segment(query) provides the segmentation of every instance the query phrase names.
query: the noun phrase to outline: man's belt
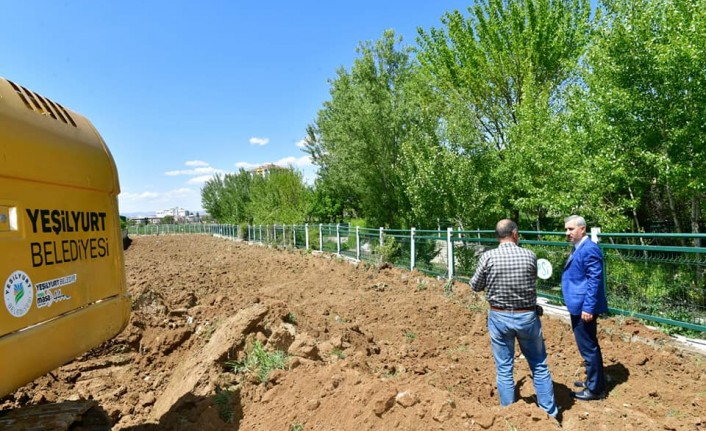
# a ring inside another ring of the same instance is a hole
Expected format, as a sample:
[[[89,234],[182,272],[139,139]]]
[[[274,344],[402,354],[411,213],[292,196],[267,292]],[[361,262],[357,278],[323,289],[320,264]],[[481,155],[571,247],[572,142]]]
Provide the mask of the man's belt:
[[[521,312],[534,311],[536,310],[536,306],[529,307],[513,308],[504,308],[492,306],[490,306],[490,309],[494,311],[509,312]]]

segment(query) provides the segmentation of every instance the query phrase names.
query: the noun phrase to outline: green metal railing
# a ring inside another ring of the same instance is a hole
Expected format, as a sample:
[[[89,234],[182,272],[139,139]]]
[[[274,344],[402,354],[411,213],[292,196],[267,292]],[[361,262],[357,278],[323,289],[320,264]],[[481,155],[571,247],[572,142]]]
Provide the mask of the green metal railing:
[[[395,229],[352,227],[348,224],[248,225],[246,229],[236,225],[160,225],[129,227],[129,235],[175,234],[183,233],[216,235],[253,242],[330,253],[358,261],[380,262],[385,259],[400,267],[421,271],[430,275],[467,282],[473,274],[479,257],[483,251],[497,246],[494,230],[457,230],[450,228],[443,230]],[[655,234],[603,233],[596,231],[591,234],[602,250],[605,258],[605,285],[611,312],[696,331],[706,332],[706,248],[700,246],[706,234]],[[548,279],[538,281],[538,295],[563,304],[561,289],[561,273],[570,251],[564,232],[520,231],[520,245],[534,251],[538,258],[547,259],[554,269]]]

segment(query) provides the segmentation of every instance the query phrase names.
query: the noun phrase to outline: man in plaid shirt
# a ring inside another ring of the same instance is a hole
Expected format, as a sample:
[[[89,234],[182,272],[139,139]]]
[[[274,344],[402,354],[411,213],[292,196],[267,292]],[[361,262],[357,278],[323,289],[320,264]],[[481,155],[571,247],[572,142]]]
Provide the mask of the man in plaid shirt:
[[[507,406],[515,402],[515,385],[513,373],[515,338],[530,367],[539,406],[554,418],[559,412],[555,401],[552,380],[546,361],[547,357],[536,300],[536,278],[537,274],[536,255],[531,251],[518,247],[518,228],[515,222],[505,218],[496,224],[496,234],[500,246],[481,254],[475,274],[469,283],[474,291],[485,290],[490,309],[488,316],[488,327],[493,355],[496,365],[496,380],[501,406]]]

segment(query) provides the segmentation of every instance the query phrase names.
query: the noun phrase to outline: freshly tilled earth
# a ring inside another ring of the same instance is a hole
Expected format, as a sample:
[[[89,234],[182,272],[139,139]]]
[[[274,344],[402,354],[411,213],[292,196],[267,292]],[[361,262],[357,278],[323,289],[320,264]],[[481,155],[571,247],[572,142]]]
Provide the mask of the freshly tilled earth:
[[[571,399],[572,383],[583,378],[583,366],[566,319],[544,315],[542,321],[556,397],[563,414],[558,422],[537,407],[529,368],[517,349],[515,373],[519,400],[510,407],[500,409],[495,387],[495,370],[486,328],[487,302],[462,283],[449,284],[414,272],[346,261],[332,256],[271,248],[202,235],[163,236],[137,236],[125,253],[128,284],[134,307],[129,325],[119,336],[2,400],[2,409],[80,398],[95,398],[115,422],[113,430],[281,430],[285,431],[352,430],[706,430],[706,357],[633,320],[617,317],[599,320],[599,335],[610,384],[606,400],[586,402]],[[267,372],[246,359],[255,357],[254,348],[264,362],[280,350],[284,368]]]

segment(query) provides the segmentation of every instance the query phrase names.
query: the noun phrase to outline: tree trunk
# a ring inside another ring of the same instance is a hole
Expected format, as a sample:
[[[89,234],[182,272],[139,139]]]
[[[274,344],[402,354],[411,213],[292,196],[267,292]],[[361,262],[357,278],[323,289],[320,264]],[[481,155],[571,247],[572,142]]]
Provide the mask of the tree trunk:
[[[691,215],[690,219],[691,225],[691,229],[692,233],[699,233],[699,227],[701,220],[701,215],[700,200],[696,196],[692,196],[691,203]],[[697,265],[695,269],[696,273],[696,285],[701,286],[703,282],[704,278],[704,271],[702,266]],[[694,238],[693,243],[694,247],[701,247],[701,238],[696,237],[698,238]],[[703,289],[706,290],[706,285],[702,285]]]
[[[544,212],[542,207],[540,204],[537,209],[536,227],[536,231],[538,232],[541,231],[541,225],[540,221],[542,217]]]
[[[636,232],[641,233],[642,231],[637,213],[635,210],[634,205],[631,209],[631,211],[634,221],[636,228]],[[634,201],[634,195],[632,191],[631,187],[627,187],[630,195],[630,199]],[[640,244],[644,246],[645,244],[644,238],[641,235],[639,239],[640,240]],[[642,253],[646,253],[646,250],[645,252]]]
[[[680,224],[675,205],[671,188],[668,184],[665,188],[667,194],[670,211],[672,216],[676,232],[681,233],[683,232]]]

